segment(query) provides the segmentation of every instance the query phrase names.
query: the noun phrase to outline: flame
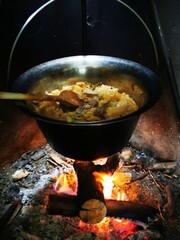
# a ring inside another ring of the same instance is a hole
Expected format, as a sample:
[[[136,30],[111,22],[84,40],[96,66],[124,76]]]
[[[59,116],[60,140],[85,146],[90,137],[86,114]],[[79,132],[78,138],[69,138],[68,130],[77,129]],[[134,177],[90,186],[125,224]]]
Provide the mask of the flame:
[[[74,171],[70,171],[70,172],[62,174],[60,174],[53,186],[55,191],[59,194],[63,194],[76,195],[77,193],[77,182],[76,173],[75,175]]]
[[[69,191],[70,190],[69,187],[66,174],[62,174],[64,175],[60,175],[57,180],[54,186],[55,191],[59,193],[63,193],[61,192],[65,193]],[[63,182],[62,186],[61,183],[61,182]]]
[[[101,183],[103,186],[103,190],[104,198],[107,199],[111,199],[119,201],[127,201],[129,200],[126,194],[123,190],[119,188],[120,183],[117,186],[116,182],[118,182],[116,181],[122,179],[122,175],[123,176],[123,174],[121,174],[121,178],[117,179],[117,175],[113,175],[111,176],[107,174],[103,173],[95,172],[93,173],[94,177],[95,175],[96,181],[102,182]],[[116,190],[116,185],[117,187],[118,186],[118,190]],[[123,177],[123,178],[126,178],[126,176]]]
[[[108,176],[103,176],[103,180],[102,184],[104,189],[103,192],[104,196],[106,199],[110,199],[112,195],[113,186],[114,186],[112,177]]]
[[[94,172],[93,175],[95,176],[96,180],[97,181],[101,182],[101,183],[103,186],[103,190],[104,198],[106,199],[110,199],[111,197],[114,184],[113,183],[113,176],[110,176],[107,174],[96,172]]]
[[[124,191],[122,186],[126,183],[130,181],[131,177],[129,173],[125,173],[116,171],[112,176],[107,174],[108,173],[93,172],[94,178],[95,176],[96,181],[101,183],[103,187],[103,192],[105,200],[106,199],[111,199],[121,201],[127,201],[129,200],[125,192]],[[55,191],[59,194],[62,194],[77,195],[77,188],[78,184],[77,180],[77,176],[74,170],[72,168],[70,171],[59,175],[56,179],[56,181],[53,186]]]
[[[122,191],[120,192],[118,192],[117,195],[117,200],[120,201],[127,201],[127,197],[125,193]]]

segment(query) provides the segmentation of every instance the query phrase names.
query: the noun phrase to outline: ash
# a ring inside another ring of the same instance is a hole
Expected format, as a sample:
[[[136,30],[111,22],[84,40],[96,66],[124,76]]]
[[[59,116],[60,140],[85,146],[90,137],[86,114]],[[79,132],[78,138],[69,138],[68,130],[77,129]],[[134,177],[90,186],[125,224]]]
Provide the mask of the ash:
[[[79,217],[66,217],[59,215],[53,215],[47,214],[46,209],[48,202],[48,195],[53,192],[53,185],[55,178],[60,174],[68,172],[73,169],[73,159],[66,158],[58,154],[47,144],[40,148],[32,150],[23,154],[12,164],[0,169],[0,193],[1,191],[0,211],[1,239],[14,240],[33,239],[37,240],[44,239],[60,240],[103,239],[122,239],[126,240],[135,239],[161,239],[174,240],[178,239],[180,222],[179,205],[178,199],[179,197],[179,167],[177,162],[154,158],[151,153],[141,149],[136,149],[129,146],[123,149],[119,155],[120,160],[119,165],[120,170],[131,175],[130,180],[122,185],[118,186],[119,189],[124,191],[129,197],[131,201],[142,203],[158,210],[158,215],[153,219],[149,219],[148,223],[143,223],[129,219],[129,223],[134,226],[134,231],[129,232],[120,225],[120,219],[107,217],[101,225],[95,224],[96,225],[83,224]],[[10,210],[15,202],[18,203],[16,211],[9,215]],[[23,175],[13,177],[15,173],[20,170]]]

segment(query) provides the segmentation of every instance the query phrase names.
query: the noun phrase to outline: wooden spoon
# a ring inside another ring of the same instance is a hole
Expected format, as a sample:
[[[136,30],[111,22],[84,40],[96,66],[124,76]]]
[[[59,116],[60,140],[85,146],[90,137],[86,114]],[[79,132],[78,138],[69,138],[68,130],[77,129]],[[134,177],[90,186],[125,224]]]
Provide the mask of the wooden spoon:
[[[78,94],[70,90],[63,90],[58,96],[52,95],[39,94],[29,93],[20,93],[4,92],[0,92],[0,99],[9,100],[17,100],[34,101],[53,101],[62,103],[67,106],[76,107],[82,106],[84,102],[83,100],[79,98]]]

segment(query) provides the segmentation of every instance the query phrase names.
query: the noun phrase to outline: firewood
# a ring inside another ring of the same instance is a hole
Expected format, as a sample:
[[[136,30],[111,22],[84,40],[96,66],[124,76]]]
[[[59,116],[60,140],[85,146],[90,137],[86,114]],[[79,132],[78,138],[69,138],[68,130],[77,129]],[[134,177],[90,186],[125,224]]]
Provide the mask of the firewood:
[[[21,209],[22,208],[22,204],[23,203],[19,202],[14,211],[12,215],[7,223],[7,225],[10,224],[11,224],[11,223],[17,215]]]
[[[112,217],[127,218],[136,220],[140,220],[146,222],[150,216],[151,217],[152,217],[156,215],[158,211],[155,209],[136,202],[124,201],[119,201],[107,199],[106,198],[105,203],[107,208],[107,212],[106,216]],[[76,196],[69,196],[71,195],[63,196],[54,194],[50,194],[47,208],[47,212],[48,214],[57,215],[59,214],[65,216],[78,216],[79,212],[78,197]]]
[[[143,172],[143,173],[135,177],[134,176],[130,182],[131,183],[135,182],[136,181],[140,180],[146,177],[148,174],[147,172]]]
[[[107,213],[107,209],[105,204],[102,200],[94,199],[90,199],[81,204],[81,209],[79,211],[79,217],[86,223],[93,224],[101,222],[103,220]]]
[[[47,209],[47,213],[49,214],[56,215],[60,214],[64,216],[75,217],[73,216],[78,216],[78,210],[79,212],[78,205],[78,200],[77,196],[65,195],[63,195],[49,194],[49,199]]]
[[[11,205],[7,211],[5,213],[0,220],[0,228],[2,229],[7,225],[11,223],[16,216],[20,210],[22,206],[22,204],[20,200],[15,200]]]
[[[119,153],[115,154],[110,157],[108,157],[107,162],[103,165],[96,165],[96,167],[95,171],[103,172],[107,174],[112,175],[116,170],[119,164],[119,154],[117,154]]]
[[[172,193],[169,185],[168,184],[165,188],[166,195],[167,201],[168,202],[164,205],[163,209],[164,211],[169,217],[173,215],[173,211],[174,207],[173,209]]]
[[[74,164],[78,179],[78,190],[79,210],[79,215],[82,220],[87,223],[97,223],[104,219],[106,215],[106,207],[104,201],[103,191],[103,187],[101,183],[96,181],[96,179],[93,174],[93,170],[95,169],[94,164],[90,162],[79,162],[79,161]]]
[[[137,220],[146,221],[148,217],[153,217],[158,212],[154,208],[147,206],[141,203],[128,201],[120,201],[108,199],[106,200],[105,200],[107,208],[107,216],[112,216],[116,217],[127,218]]]
[[[100,172],[113,175],[112,174],[116,169],[119,163],[119,162],[118,154],[108,158],[106,164],[102,165],[96,165],[92,162],[75,161],[73,166],[77,174],[78,182],[78,189],[77,194],[78,192],[79,211],[79,215],[80,217],[84,222],[94,224],[92,223],[97,223],[103,220],[106,215],[107,211],[107,210],[104,199],[103,191],[103,187],[101,182],[97,180],[93,173],[96,172]]]
[[[59,154],[52,150],[49,154],[49,155],[54,162],[58,165],[65,165],[68,169],[70,166],[66,161],[65,157],[63,157]]]
[[[144,169],[149,170],[154,170],[158,171],[158,170],[160,171],[170,169],[168,170],[175,168],[177,166],[177,162],[162,162],[160,163],[154,163],[154,164],[149,166]]]

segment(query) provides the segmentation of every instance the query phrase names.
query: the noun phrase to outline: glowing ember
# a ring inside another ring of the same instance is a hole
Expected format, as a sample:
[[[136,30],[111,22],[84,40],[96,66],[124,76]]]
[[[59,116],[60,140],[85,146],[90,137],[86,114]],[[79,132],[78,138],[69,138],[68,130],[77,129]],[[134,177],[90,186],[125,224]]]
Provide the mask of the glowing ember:
[[[105,217],[100,223],[94,224],[87,224],[82,221],[79,222],[79,227],[80,227],[82,231],[89,232],[94,232],[98,235],[97,238],[98,239],[107,239],[126,239],[127,237],[135,232],[138,225],[134,221],[123,219],[119,219],[115,218]],[[100,237],[104,236],[103,237],[103,238]]]

